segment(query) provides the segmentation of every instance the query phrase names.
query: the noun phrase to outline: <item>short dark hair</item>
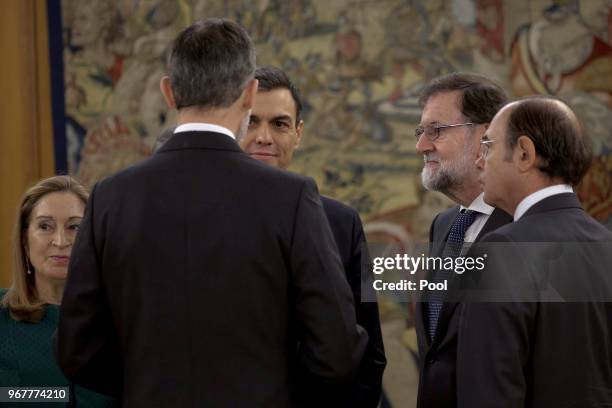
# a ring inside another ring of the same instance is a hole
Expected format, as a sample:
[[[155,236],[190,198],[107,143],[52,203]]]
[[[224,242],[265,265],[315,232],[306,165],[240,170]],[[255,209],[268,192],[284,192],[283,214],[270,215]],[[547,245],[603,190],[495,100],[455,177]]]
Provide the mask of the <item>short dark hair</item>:
[[[168,62],[168,71],[177,109],[192,106],[207,108],[227,107],[236,101],[254,74],[255,66],[255,49],[247,32],[239,25],[231,21],[223,19],[208,19],[195,23],[181,32],[175,40],[169,53]]]
[[[524,135],[530,138],[534,143],[536,152],[543,160],[538,169],[552,177],[559,177],[571,185],[577,185],[589,169],[592,159],[592,144],[576,114],[562,100],[549,96],[532,96],[521,99],[512,107],[508,118],[506,142],[511,149],[515,147],[520,136]]]
[[[464,73],[456,72],[433,79],[433,80],[422,89],[419,100],[420,105],[424,107],[430,97],[441,92],[462,91],[461,106],[461,112],[471,123],[480,124],[490,123],[495,115],[507,101],[507,97],[503,89],[492,81],[480,75],[469,73]]]
[[[256,68],[255,77],[259,82],[258,91],[270,91],[276,89],[285,89],[289,90],[295,103],[296,109],[296,127],[301,119],[302,103],[300,93],[298,89],[285,72],[279,68],[272,66],[265,66]]]

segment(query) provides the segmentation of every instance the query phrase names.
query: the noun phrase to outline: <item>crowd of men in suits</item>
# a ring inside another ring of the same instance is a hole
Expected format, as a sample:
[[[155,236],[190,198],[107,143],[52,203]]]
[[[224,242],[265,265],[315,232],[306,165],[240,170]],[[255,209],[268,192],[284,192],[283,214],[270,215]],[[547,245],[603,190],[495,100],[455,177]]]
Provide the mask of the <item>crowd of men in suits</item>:
[[[315,181],[286,171],[303,134],[302,103],[298,90],[282,70],[272,67],[255,68],[255,49],[245,30],[236,24],[222,19],[209,19],[189,26],[175,40],[168,59],[168,74],[159,85],[169,107],[178,111],[178,126],[163,136],[151,158],[99,182],[93,189],[73,251],[57,335],[57,358],[67,377],[76,383],[120,398],[124,406],[251,407],[376,407],[379,403],[385,360],[377,303],[363,301],[368,254],[362,224],[356,210],[318,193]],[[475,74],[454,73],[433,80],[422,91],[423,114],[415,135],[417,152],[424,156],[423,186],[450,197],[458,206],[436,216],[429,235],[439,256],[460,256],[472,242],[612,242],[612,234],[583,211],[572,189],[587,172],[592,154],[588,138],[574,112],[560,100],[540,95],[509,103],[501,87]],[[598,407],[612,404],[612,302],[469,302],[432,293],[417,304],[416,316],[419,350],[419,407]],[[457,274],[438,277],[457,285]]]

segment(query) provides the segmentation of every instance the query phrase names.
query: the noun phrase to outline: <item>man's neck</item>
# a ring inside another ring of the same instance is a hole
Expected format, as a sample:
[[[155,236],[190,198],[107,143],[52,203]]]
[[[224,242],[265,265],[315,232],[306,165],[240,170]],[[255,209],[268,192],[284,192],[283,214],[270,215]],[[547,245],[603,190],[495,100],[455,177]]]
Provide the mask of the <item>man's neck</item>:
[[[537,192],[551,186],[566,184],[566,182],[559,178],[549,178],[546,176],[541,176],[537,177],[530,177],[527,183],[527,180],[516,188],[516,192],[520,192],[515,200],[510,204],[510,208],[506,210],[509,214],[514,215],[520,203],[528,197]]]
[[[479,184],[466,187],[462,187],[443,193],[448,197],[455,202],[460,205],[467,207],[483,192]]]
[[[239,133],[240,124],[242,119],[240,113],[235,110],[230,108],[226,109],[203,109],[192,107],[180,109],[178,116],[178,125],[189,123],[205,123],[212,124],[224,127],[232,131],[235,135]]]

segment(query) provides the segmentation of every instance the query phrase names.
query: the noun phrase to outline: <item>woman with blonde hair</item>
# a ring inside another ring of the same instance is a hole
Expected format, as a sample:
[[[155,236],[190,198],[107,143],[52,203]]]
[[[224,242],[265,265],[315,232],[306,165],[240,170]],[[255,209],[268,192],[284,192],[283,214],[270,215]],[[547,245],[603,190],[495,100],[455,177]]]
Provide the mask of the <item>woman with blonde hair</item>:
[[[0,359],[0,387],[70,387],[72,396],[70,406],[89,407],[104,407],[114,405],[113,400],[85,389],[72,387],[62,373],[54,358],[52,340],[58,321],[60,304],[67,275],[71,249],[83,216],[89,193],[81,184],[69,176],[55,176],[41,180],[26,191],[20,203],[13,237],[14,253],[13,279],[11,287],[7,290],[0,289]]]

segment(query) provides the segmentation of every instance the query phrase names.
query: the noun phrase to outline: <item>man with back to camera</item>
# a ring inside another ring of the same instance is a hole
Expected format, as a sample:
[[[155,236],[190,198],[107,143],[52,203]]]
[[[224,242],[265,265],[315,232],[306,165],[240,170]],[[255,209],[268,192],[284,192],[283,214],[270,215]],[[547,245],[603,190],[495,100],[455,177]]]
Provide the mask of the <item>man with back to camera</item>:
[[[341,257],[347,279],[351,287],[355,301],[356,320],[368,333],[369,341],[355,381],[342,387],[336,384],[327,384],[306,372],[300,372],[304,381],[299,381],[300,389],[296,392],[298,401],[305,406],[362,407],[377,407],[380,398],[383,372],[386,365],[377,302],[361,302],[362,265],[369,263],[362,261],[362,246],[367,245],[359,215],[354,209],[322,195],[321,200],[338,249]],[[251,157],[275,167],[287,169],[295,151],[300,143],[304,126],[301,116],[302,104],[298,90],[283,70],[269,66],[257,68],[255,75],[259,85],[251,114],[249,128],[244,138],[238,142]]]
[[[471,302],[463,304],[458,349],[458,406],[467,408],[494,407],[579,407],[583,408],[612,406],[612,303],[590,301],[595,299],[611,301],[609,250],[612,246],[612,233],[587,214],[582,208],[573,190],[588,170],[592,155],[590,142],[574,112],[564,103],[552,97],[538,96],[525,98],[507,105],[496,115],[482,140],[482,152],[477,164],[484,169],[482,176],[485,201],[512,214],[515,221],[486,235],[481,242],[507,243],[489,256],[485,276],[501,272],[494,268],[508,269],[506,275],[518,280],[527,269],[517,268],[516,258],[526,257],[527,248],[543,243],[565,242],[584,243],[566,247],[564,261],[551,264],[542,251],[535,251],[525,265],[541,274],[548,274],[549,283],[567,299],[573,296],[577,301],[534,302],[492,303]],[[523,249],[516,243],[529,243]],[[596,257],[585,251],[595,250]]]
[[[173,43],[168,62],[169,77],[163,77],[160,87],[170,108],[178,109],[178,125],[172,138],[151,158],[98,183],[93,189],[75,246],[63,300],[57,336],[57,358],[67,377],[78,384],[121,397],[124,406],[290,407],[296,339],[301,338],[298,360],[308,371],[329,381],[351,378],[360,362],[368,337],[355,323],[353,299],[313,180],[283,172],[250,159],[240,148],[234,137],[246,131],[256,89],[254,47],[245,30],[228,20],[209,19],[186,28]]]
[[[480,171],[474,162],[478,159],[480,139],[496,112],[502,107],[506,100],[505,94],[499,86],[481,76],[467,73],[453,73],[432,80],[422,91],[420,101],[423,108],[420,124],[415,133],[417,139],[416,150],[423,155],[425,163],[421,174],[423,185],[429,190],[441,192],[459,205],[439,214],[433,221],[430,230],[431,256],[458,256],[452,251],[457,247],[461,248],[464,242],[478,241],[484,234],[511,221],[511,217],[501,210],[495,209],[484,202],[479,177]],[[439,294],[432,292],[425,301],[417,303],[415,311],[419,358],[420,377],[417,404],[419,408],[435,408],[456,407],[457,399],[456,381],[458,313],[456,301],[445,301],[443,292]],[[444,276],[442,271],[432,271],[432,278],[441,280],[453,278],[453,271]]]

